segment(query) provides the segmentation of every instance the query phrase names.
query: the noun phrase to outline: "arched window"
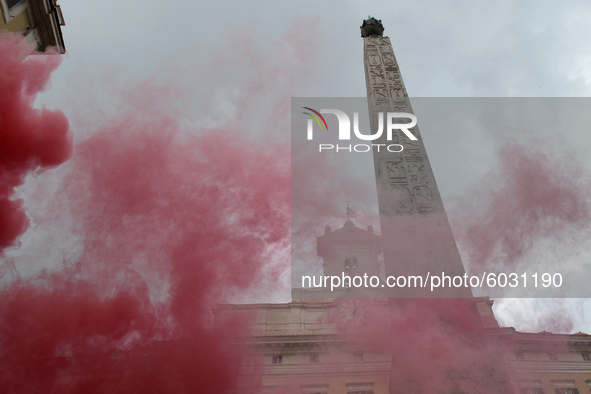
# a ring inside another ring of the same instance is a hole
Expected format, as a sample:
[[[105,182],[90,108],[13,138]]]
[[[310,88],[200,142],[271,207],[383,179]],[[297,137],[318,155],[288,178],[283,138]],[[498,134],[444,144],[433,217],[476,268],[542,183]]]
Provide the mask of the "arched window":
[[[358,260],[354,257],[349,257],[345,259],[345,263],[344,267],[346,275],[347,274],[352,274],[358,267]]]

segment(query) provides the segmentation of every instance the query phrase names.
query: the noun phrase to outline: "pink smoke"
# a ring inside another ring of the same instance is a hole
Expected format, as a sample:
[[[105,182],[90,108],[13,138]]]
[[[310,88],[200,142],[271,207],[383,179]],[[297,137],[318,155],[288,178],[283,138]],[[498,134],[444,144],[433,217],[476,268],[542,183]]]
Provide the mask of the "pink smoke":
[[[562,144],[557,145],[554,140],[532,132],[520,131],[521,138],[504,138],[498,149],[497,166],[473,185],[472,189],[458,199],[449,214],[463,259],[469,270],[505,272],[525,272],[529,267],[541,272],[560,272],[563,265],[568,266],[570,260],[577,261],[577,254],[584,250],[584,242],[591,227],[590,178],[581,161],[578,152]],[[580,301],[569,303],[570,307],[565,309],[565,300],[496,300],[501,325],[514,325],[520,329],[535,332],[544,330],[564,333],[573,331],[575,321],[582,319]],[[531,304],[526,308],[515,306],[519,303]]]
[[[578,239],[583,231],[590,228],[591,220],[589,194],[589,178],[575,152],[555,148],[555,144],[532,133],[524,133],[523,139],[505,139],[498,152],[498,165],[488,173],[467,193],[457,201],[451,215],[459,246],[469,265],[482,269],[514,269],[524,256],[542,240],[550,239],[554,242],[571,242]]]
[[[77,262],[68,262],[62,271],[14,283],[3,290],[4,303],[0,313],[4,328],[1,333],[3,358],[15,366],[29,359],[67,358],[61,369],[68,371],[82,369],[82,375],[92,375],[93,382],[85,390],[111,390],[127,383],[114,380],[116,370],[106,357],[101,379],[93,365],[70,360],[77,355],[105,354],[116,349],[127,351],[143,349],[155,340],[187,340],[180,347],[188,351],[191,368],[178,359],[180,374],[175,380],[163,375],[144,392],[158,392],[175,383],[188,389],[195,385],[201,390],[218,392],[232,387],[236,363],[233,353],[225,350],[223,341],[232,339],[235,327],[230,326],[232,334],[211,333],[206,327],[210,308],[234,293],[247,290],[262,280],[262,269],[270,263],[267,251],[273,247],[285,247],[289,234],[289,174],[285,167],[273,165],[286,153],[286,146],[277,146],[270,155],[260,155],[258,144],[243,140],[236,133],[218,130],[181,142],[177,140],[179,129],[170,118],[159,122],[128,118],[125,122],[114,121],[99,133],[78,145],[72,163],[77,170],[66,177],[61,197],[76,220],[76,231],[84,235],[84,250]],[[59,369],[27,370],[39,379],[38,383],[23,380],[12,384],[15,392],[32,392],[59,384]],[[148,351],[150,361],[158,371],[164,371],[169,358],[185,357],[165,346],[162,355],[154,356]],[[85,380],[81,378],[70,387],[60,386],[62,390],[80,390]],[[267,275],[276,277],[284,266]],[[14,375],[7,378],[10,388]],[[137,375],[137,368],[129,367]]]
[[[0,251],[14,244],[19,235],[26,231],[29,221],[23,207],[23,201],[15,198],[15,188],[23,183],[25,177],[39,169],[55,167],[65,161],[71,156],[72,142],[67,119],[61,111],[52,111],[45,108],[39,109],[33,107],[33,103],[38,94],[47,87],[50,75],[58,66],[61,60],[59,56],[29,56],[25,61],[20,60],[26,56],[28,48],[24,47],[18,35],[10,33],[1,33],[0,42],[0,174]]]
[[[197,130],[180,126],[175,106],[153,99],[164,93],[170,95],[181,89],[156,90],[144,83],[131,92],[130,106],[102,122],[90,137],[77,143],[66,174],[50,206],[53,213],[43,220],[46,227],[51,218],[70,218],[73,232],[82,243],[79,257],[65,259],[61,270],[45,271],[26,280],[17,279],[1,288],[0,325],[0,381],[7,392],[121,392],[132,387],[143,392],[223,392],[234,388],[237,367],[247,352],[235,343],[249,318],[234,319],[223,328],[211,330],[212,306],[247,294],[270,295],[284,286],[278,279],[288,267],[289,261],[275,256],[290,245],[290,196],[289,145],[277,141],[258,142],[242,129],[228,126]],[[295,46],[289,47],[291,57],[299,60],[297,71],[304,74],[313,56],[312,48]],[[55,165],[67,158],[43,143],[37,149],[42,165]],[[275,94],[274,87],[255,83],[246,89],[256,95]],[[294,28],[287,33],[288,42],[296,42],[296,35],[313,37],[313,31],[299,32]],[[287,85],[295,83],[288,73],[272,75]],[[31,168],[15,159],[6,162],[17,168]],[[252,388],[258,387],[260,375],[253,374]],[[6,67],[18,68],[23,66],[15,62]],[[57,67],[56,60],[44,60]],[[42,76],[47,82],[49,71]]]
[[[339,311],[340,300],[329,318],[347,344],[348,349],[361,349],[367,353],[389,354],[392,358],[390,377],[390,393],[419,392],[437,391],[443,389],[470,392],[478,390],[484,393],[510,393],[509,381],[502,357],[502,352],[507,350],[502,343],[496,342],[495,338],[487,335],[474,301],[470,299],[385,299],[348,298],[348,302],[355,302],[363,311],[362,324],[352,325],[342,322]],[[338,370],[340,364],[336,364],[332,367]]]

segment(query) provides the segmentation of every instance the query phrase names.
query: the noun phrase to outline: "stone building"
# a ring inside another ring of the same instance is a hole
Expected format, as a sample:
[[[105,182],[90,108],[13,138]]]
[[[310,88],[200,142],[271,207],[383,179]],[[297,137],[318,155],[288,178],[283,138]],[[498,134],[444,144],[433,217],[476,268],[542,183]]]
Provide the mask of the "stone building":
[[[313,289],[292,289],[292,302],[283,304],[219,305],[214,312],[217,324],[223,324],[230,316],[243,315],[252,320],[250,336],[245,338],[245,345],[262,359],[264,372],[263,393],[340,393],[387,393],[391,362],[391,354],[369,351],[366,338],[361,337],[358,341],[345,340],[341,335],[343,327],[360,327],[366,318],[364,310],[365,299],[337,298],[322,297],[323,290]],[[357,268],[376,273],[379,269],[378,256],[381,252],[380,236],[373,234],[373,229],[363,230],[348,219],[342,228],[332,232],[328,226],[324,236],[318,238],[318,254],[324,257],[324,273],[328,275],[352,274]],[[386,309],[388,300],[375,298],[371,301]],[[247,367],[242,370],[244,381],[249,372]],[[333,293],[343,295],[344,288]]]
[[[373,309],[391,307],[386,298],[359,299],[338,297],[319,298],[316,289],[293,289],[291,303],[263,304],[235,304],[219,305],[214,312],[216,324],[223,325],[231,316],[242,315],[251,319],[250,331],[243,339],[243,344],[254,354],[251,360],[246,360],[239,374],[238,382],[246,382],[251,373],[249,366],[262,363],[263,393],[330,394],[380,394],[416,391],[400,391],[390,388],[390,380],[393,352],[376,350],[371,334],[360,329],[373,317],[368,312],[368,302]],[[500,349],[502,371],[492,379],[507,379],[508,393],[523,394],[583,394],[591,391],[591,336],[586,334],[522,333],[510,327],[500,328],[492,311],[493,301],[486,298],[473,298],[486,338],[486,345],[481,349],[482,359],[491,357],[490,348]],[[325,272],[336,274],[338,269],[349,274],[355,258],[359,267],[365,262],[370,270],[379,265],[380,237],[371,230],[363,230],[348,220],[342,228],[318,237],[318,252],[324,259]],[[489,393],[486,387],[473,389],[473,375],[469,372],[464,376],[455,376],[451,380],[458,382],[456,389],[443,387],[440,393]],[[242,387],[238,384],[237,393],[248,392],[249,386]],[[347,328],[352,328],[356,336],[347,335]]]
[[[0,6],[2,13],[2,18],[0,18],[0,31],[5,30],[16,33],[21,33],[32,51],[36,50],[43,53],[48,46],[52,46],[61,54],[65,53],[65,46],[61,30],[61,26],[65,24],[61,9],[56,0],[0,0]]]
[[[281,304],[220,305],[214,311],[216,325],[222,325],[234,316],[247,316],[250,320],[250,328],[241,341],[250,351],[251,359],[244,361],[237,378],[236,393],[249,393],[249,378],[255,369],[262,374],[263,393],[326,394],[346,393],[350,394],[423,393],[449,394],[504,393],[527,394],[582,394],[591,391],[591,336],[581,333],[570,335],[546,333],[525,333],[499,326],[492,309],[493,301],[487,298],[472,298],[470,292],[457,293],[469,306],[455,317],[477,323],[468,330],[456,329],[454,321],[434,320],[433,337],[441,339],[453,338],[454,346],[444,348],[451,354],[436,355],[439,346],[424,347],[421,343],[403,343],[387,340],[402,334],[394,329],[384,333],[376,322],[383,315],[396,313],[404,302],[392,301],[391,295],[378,289],[367,297],[352,296],[350,284],[332,292],[311,288],[292,289],[292,302]],[[349,220],[334,232],[329,228],[317,240],[317,254],[323,258],[323,275],[353,275],[357,272],[379,275],[393,268],[411,273],[416,266],[433,267],[441,260],[446,272],[463,273],[463,268],[422,140],[406,134],[394,136],[411,147],[404,154],[374,153],[379,206],[381,224],[383,237],[388,240],[398,239],[393,235],[412,233],[421,240],[422,249],[400,251],[395,243],[385,241],[370,228],[365,231]],[[380,21],[370,18],[361,27],[364,44],[364,58],[372,131],[377,129],[377,113],[389,111],[413,113],[389,38],[382,36],[384,29]],[[414,265],[387,266],[392,256],[400,256]],[[435,227],[440,243],[429,243],[424,231]],[[405,332],[408,341],[430,340],[426,335],[418,340],[411,332]],[[385,270],[380,270],[379,254],[384,254]],[[422,309],[418,308],[415,318],[420,322]],[[419,138],[418,127],[409,131]],[[412,176],[415,167],[423,171]]]
[[[530,394],[554,393],[559,394],[583,394],[591,391],[591,336],[583,333],[569,334],[555,334],[547,332],[535,333],[519,332],[510,327],[491,331],[489,335],[496,337],[510,349],[505,354],[504,360],[510,373],[515,393]]]

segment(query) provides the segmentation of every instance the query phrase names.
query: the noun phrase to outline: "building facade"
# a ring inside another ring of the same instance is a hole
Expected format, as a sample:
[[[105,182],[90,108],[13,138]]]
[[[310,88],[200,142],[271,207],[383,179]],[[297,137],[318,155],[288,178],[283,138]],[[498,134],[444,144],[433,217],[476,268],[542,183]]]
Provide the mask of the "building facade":
[[[245,362],[238,380],[237,392],[249,392],[248,384],[241,386],[239,382],[247,382],[250,374],[249,366],[258,364],[262,368],[263,384],[262,393],[387,393],[391,366],[391,354],[377,351],[373,347],[370,338],[362,334],[353,339],[342,337],[348,328],[358,331],[368,321],[368,301],[373,309],[388,308],[387,298],[358,299],[343,297],[348,289],[342,287],[329,296],[323,290],[311,288],[292,290],[292,302],[281,304],[219,305],[214,312],[216,324],[222,325],[230,319],[241,315],[250,322],[250,332],[244,339],[244,344],[253,358]],[[348,219],[343,227],[333,232],[328,226],[324,235],[318,238],[318,254],[323,257],[325,275],[354,275],[357,270],[379,273],[378,257],[381,252],[381,237],[374,234],[371,226],[365,231]]]
[[[66,26],[61,9],[56,0],[0,0],[0,6],[2,13],[2,18],[0,18],[0,31],[5,30],[15,33],[21,33],[32,51],[45,52],[47,47],[54,47],[57,52],[62,54],[66,51],[61,29],[61,26]]]
[[[371,331],[364,331],[363,327],[375,327],[370,320],[376,317],[376,311],[386,313],[393,308],[387,298],[361,299],[342,297],[346,290],[336,291],[334,298],[320,297],[317,289],[293,289],[291,303],[263,304],[235,304],[219,305],[214,311],[216,325],[223,325],[233,317],[242,316],[250,322],[250,329],[241,340],[251,358],[245,360],[238,374],[236,393],[251,393],[250,378],[253,374],[253,367],[263,377],[261,393],[328,394],[342,394],[426,393],[421,381],[397,391],[396,387],[391,387],[392,362],[397,356],[396,349],[380,349],[382,338],[376,339]],[[581,394],[591,392],[591,335],[580,333],[575,334],[529,333],[519,332],[510,327],[499,327],[492,310],[493,301],[487,298],[472,298],[484,332],[484,343],[474,351],[483,360],[498,357],[496,371],[487,376],[468,370],[456,371],[450,360],[449,381],[437,394],[513,393],[518,394]],[[331,232],[329,228],[318,239],[318,252],[324,259],[325,272],[351,274],[356,267],[373,269],[379,265],[378,257],[381,252],[379,245],[380,237],[374,234],[372,229],[363,230],[348,220],[341,229]],[[490,389],[491,384],[499,384],[503,389]],[[429,370],[429,361],[425,360],[423,367]]]

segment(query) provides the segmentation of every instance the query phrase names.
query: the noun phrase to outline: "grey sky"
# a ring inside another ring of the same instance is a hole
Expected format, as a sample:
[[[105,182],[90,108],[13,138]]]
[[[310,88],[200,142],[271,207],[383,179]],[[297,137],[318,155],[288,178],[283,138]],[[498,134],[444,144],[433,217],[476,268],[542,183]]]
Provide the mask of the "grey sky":
[[[243,62],[239,38],[249,31],[255,39],[254,48],[260,51],[263,62],[274,54],[267,47],[296,25],[307,21],[317,29],[312,45],[318,45],[317,58],[303,75],[308,81],[296,90],[285,90],[286,96],[364,96],[365,86],[359,25],[369,15],[381,19],[392,42],[409,94],[416,97],[588,97],[591,91],[591,4],[584,1],[445,1],[279,1],[188,1],[165,2],[149,0],[103,1],[60,0],[66,23],[63,32],[68,53],[52,81],[52,88],[38,99],[38,104],[63,110],[71,121],[76,138],[81,138],[93,128],[91,120],[100,121],[101,115],[113,113],[124,103],[119,93],[146,78],[152,81],[169,81],[193,89],[194,95],[176,107],[187,124],[214,126],[224,114],[231,114],[246,80],[258,70],[255,62]],[[444,199],[453,197],[492,165],[497,136],[478,134],[463,136],[452,131],[445,135],[425,136],[427,148],[436,143],[447,147],[429,154]],[[583,149],[591,144],[591,133],[576,129],[560,135],[564,143]],[[577,319],[575,330],[591,331],[591,314]],[[504,304],[502,311],[504,320],[511,323],[511,308]],[[482,161],[467,168],[465,162],[474,160],[475,151]],[[591,155],[584,155],[586,166],[591,170]],[[211,63],[220,65],[211,79]],[[464,175],[461,182],[456,179],[458,173]]]

